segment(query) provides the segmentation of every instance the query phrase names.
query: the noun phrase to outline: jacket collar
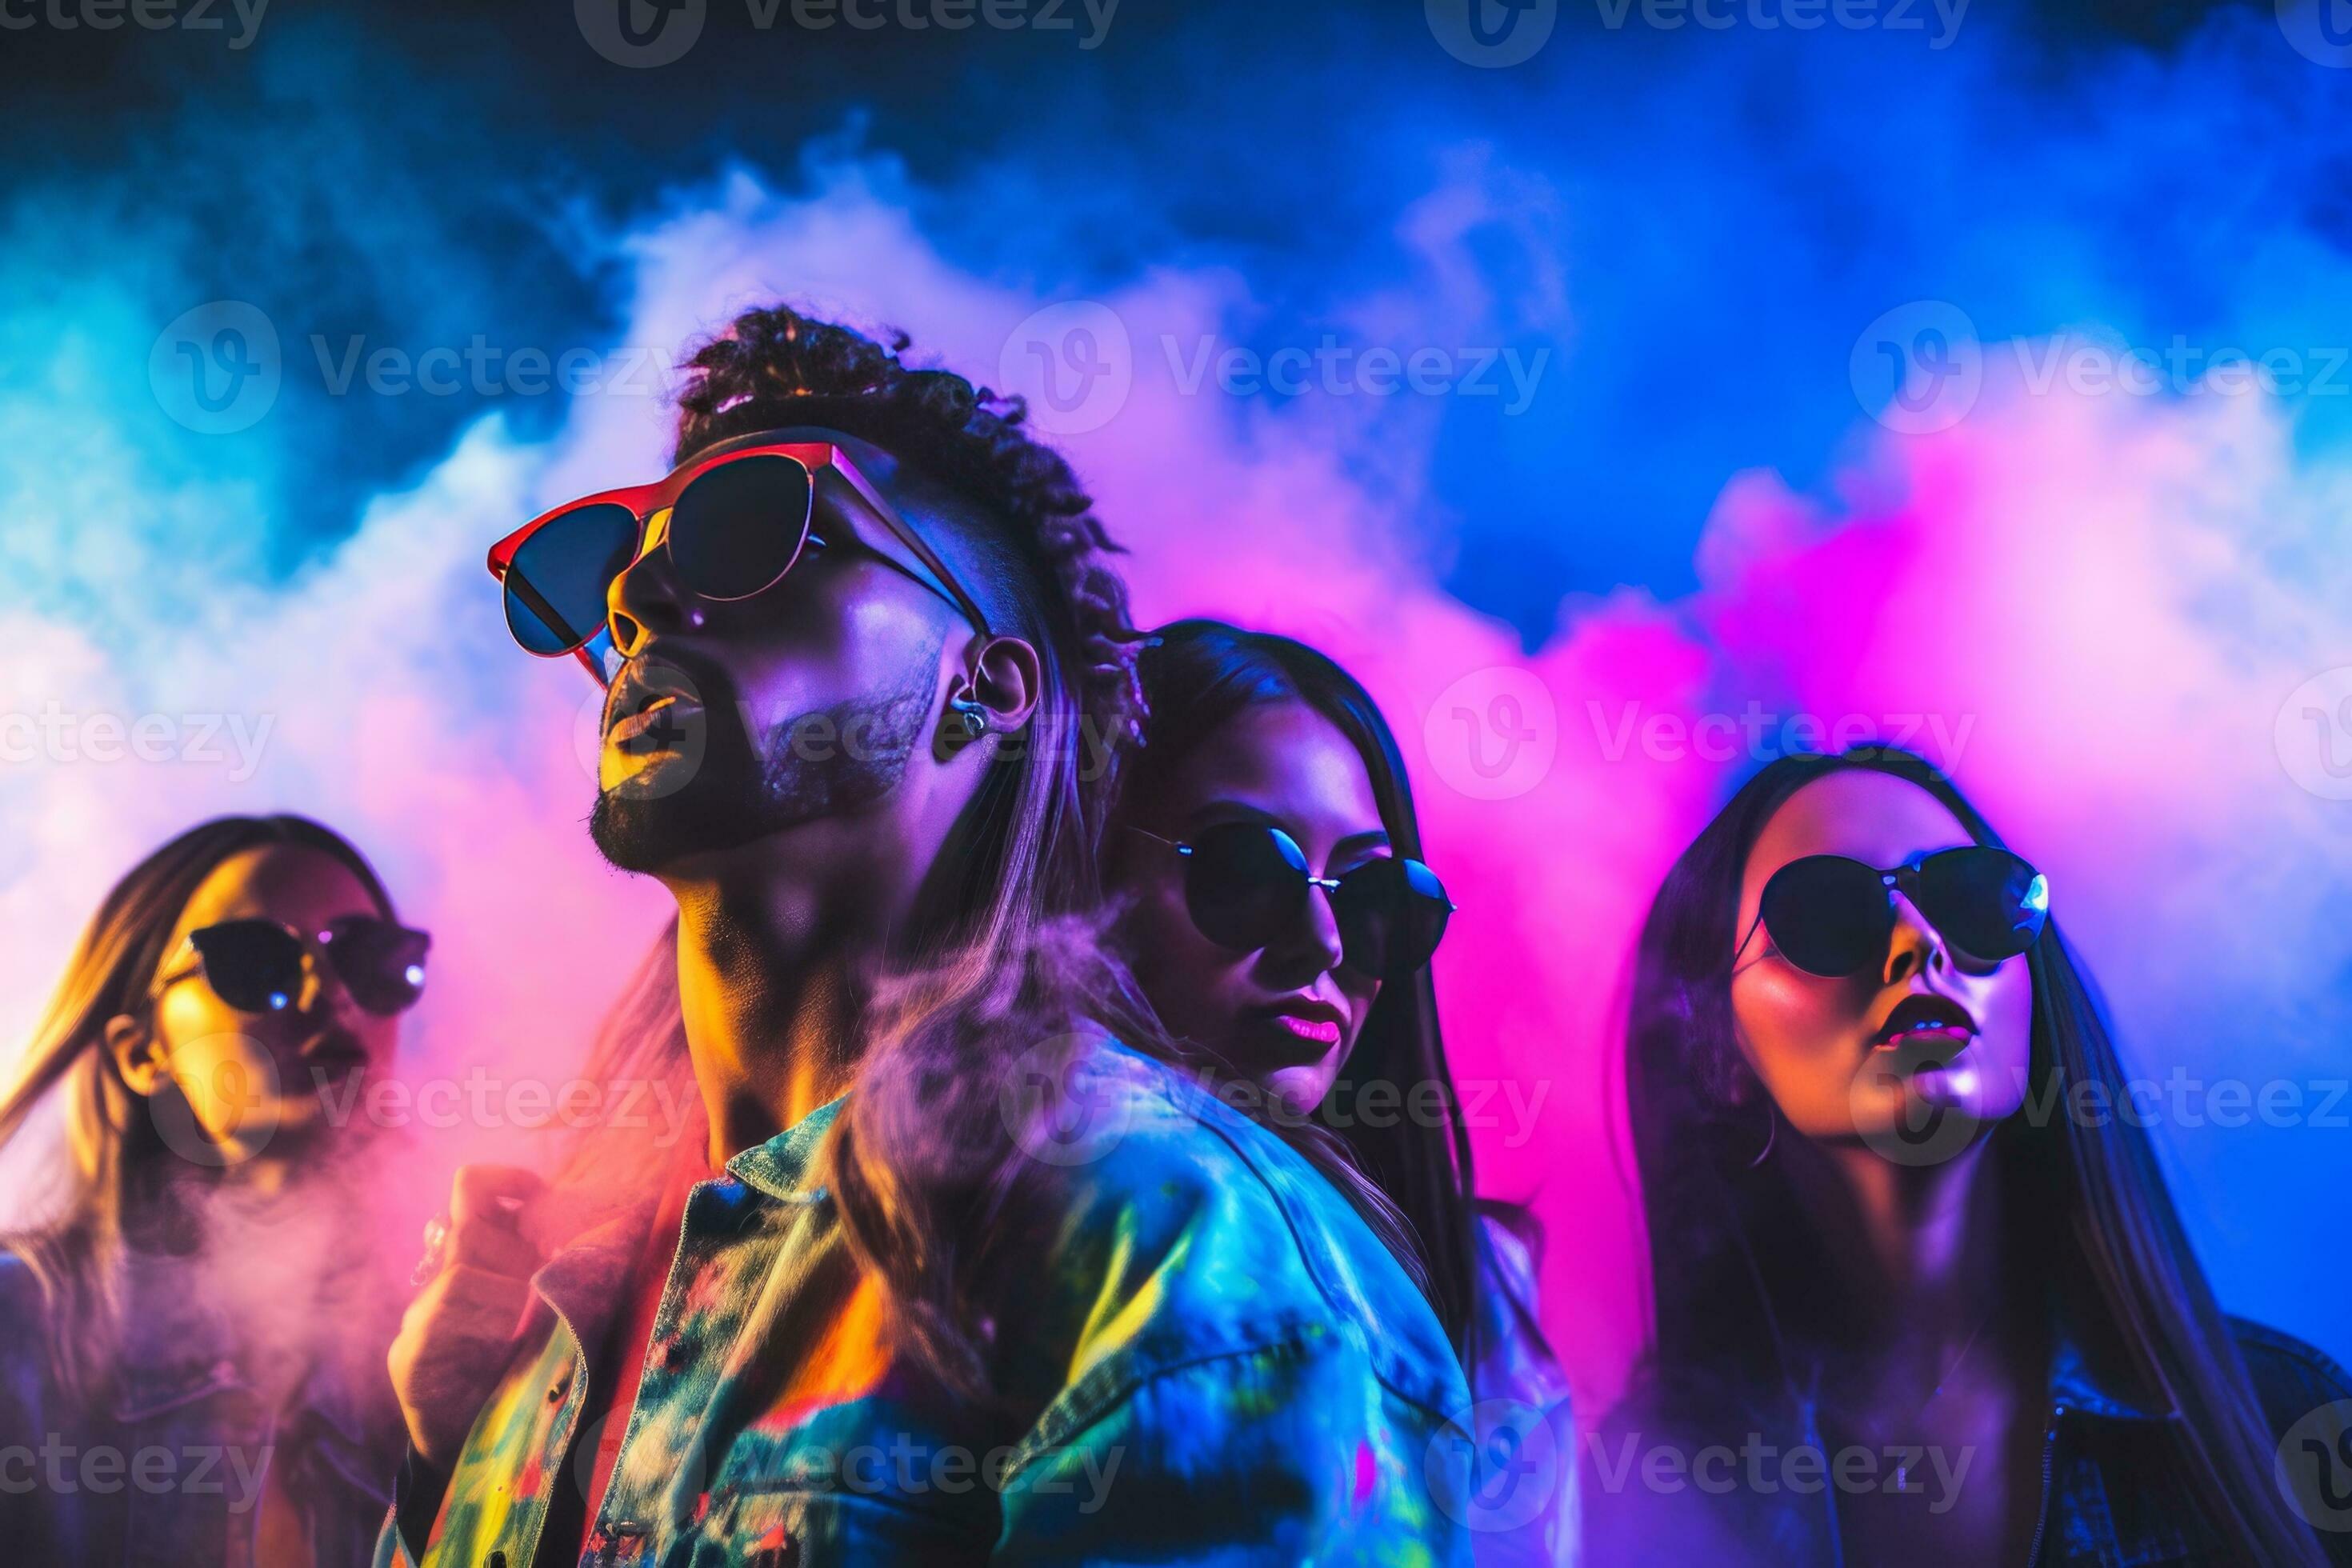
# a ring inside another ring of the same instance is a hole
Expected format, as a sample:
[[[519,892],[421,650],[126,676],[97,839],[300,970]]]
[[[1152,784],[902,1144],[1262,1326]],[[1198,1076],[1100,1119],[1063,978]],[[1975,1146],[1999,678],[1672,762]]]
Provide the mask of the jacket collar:
[[[613,1316],[631,1297],[629,1284],[661,1206],[663,1193],[658,1189],[635,1199],[558,1249],[538,1270],[530,1282],[540,1297],[562,1318],[583,1350],[601,1345]]]
[[[665,1191],[656,1191],[638,1197],[563,1246],[539,1269],[532,1281],[540,1296],[564,1320],[583,1347],[601,1344],[617,1310],[633,1298],[629,1284],[653,1240],[649,1235],[661,1210]],[[824,1105],[764,1143],[741,1152],[727,1163],[727,1175],[776,1201],[806,1205],[822,1197],[825,1189],[808,1182],[816,1155],[846,1096]]]
[[[728,1163],[728,1173],[775,1201],[790,1204],[809,1204],[823,1198],[826,1188],[812,1181],[817,1154],[846,1100],[845,1094],[812,1111],[800,1121],[760,1145],[739,1153]]]
[[[2055,1323],[2049,1381],[2051,1408],[2113,1419],[2167,1420],[2174,1414],[2164,1401],[2147,1398],[2134,1381],[2089,1351],[2087,1338],[2078,1333],[2062,1313]]]

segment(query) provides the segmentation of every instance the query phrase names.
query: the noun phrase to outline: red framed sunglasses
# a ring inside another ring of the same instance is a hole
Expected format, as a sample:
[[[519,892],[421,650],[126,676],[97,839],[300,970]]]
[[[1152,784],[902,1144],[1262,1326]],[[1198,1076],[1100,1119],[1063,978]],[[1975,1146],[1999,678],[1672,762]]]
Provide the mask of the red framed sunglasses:
[[[774,433],[756,433],[720,443],[653,483],[599,492],[550,510],[499,542],[488,552],[488,568],[501,585],[508,627],[524,651],[545,658],[574,654],[600,681],[607,681],[619,658],[611,647],[608,605],[611,584],[635,561],[665,547],[680,585],[701,598],[725,603],[751,598],[779,583],[808,550],[854,542],[947,600],[984,637],[991,633],[985,616],[939,556],[856,469],[843,448],[829,442],[780,439]]]

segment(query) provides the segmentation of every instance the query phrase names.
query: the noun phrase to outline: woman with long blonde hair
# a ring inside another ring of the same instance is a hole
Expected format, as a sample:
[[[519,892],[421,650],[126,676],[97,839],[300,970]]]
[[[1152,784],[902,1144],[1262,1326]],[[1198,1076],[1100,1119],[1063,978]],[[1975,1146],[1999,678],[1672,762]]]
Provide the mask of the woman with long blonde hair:
[[[347,840],[307,818],[227,816],[196,826],[152,853],[114,885],[90,921],[0,1100],[0,1149],[55,1175],[0,1240],[0,1539],[16,1562],[317,1563],[362,1561],[387,1502],[401,1431],[382,1365],[398,1294],[374,1273],[356,1197],[366,1149],[363,1090],[394,1049],[398,1016],[421,994],[427,937],[400,925],[381,879]],[[63,1160],[29,1148],[34,1114],[47,1106],[63,1113]]]

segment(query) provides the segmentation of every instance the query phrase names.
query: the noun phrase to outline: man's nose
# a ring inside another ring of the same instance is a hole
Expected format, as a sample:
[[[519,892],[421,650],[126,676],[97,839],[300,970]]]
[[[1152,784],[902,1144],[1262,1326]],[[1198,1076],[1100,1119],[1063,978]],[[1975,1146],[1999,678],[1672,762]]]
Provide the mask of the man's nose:
[[[625,658],[635,658],[651,637],[699,627],[703,618],[698,600],[678,582],[671,554],[666,546],[669,512],[666,510],[649,520],[641,554],[614,577],[607,592],[608,616],[614,650]]]

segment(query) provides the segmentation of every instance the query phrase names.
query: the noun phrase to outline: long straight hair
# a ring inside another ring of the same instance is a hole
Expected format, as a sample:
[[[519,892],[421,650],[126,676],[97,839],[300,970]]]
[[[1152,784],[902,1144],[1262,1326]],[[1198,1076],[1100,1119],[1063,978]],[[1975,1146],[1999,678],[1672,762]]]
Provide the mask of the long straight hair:
[[[31,1268],[44,1293],[49,1362],[59,1387],[86,1402],[104,1387],[121,1326],[111,1279],[122,1246],[170,1214],[165,1197],[173,1179],[198,1170],[173,1155],[140,1096],[125,1082],[104,1040],[108,1023],[117,1016],[142,1016],[152,1007],[150,993],[173,930],[193,893],[226,861],[250,849],[288,845],[316,850],[351,868],[387,920],[394,917],[389,893],[363,856],[341,836],[304,816],[282,816],[218,817],[188,829],[146,857],[113,885],[85,930],[0,1099],[0,1146],[15,1139],[35,1110],[53,1089],[62,1097],[67,1158],[51,1213],[32,1227],[0,1239]],[[157,1237],[169,1247],[185,1247],[188,1237]]]
[[[1380,1119],[1394,1125],[1368,1125],[1365,1118],[1349,1116],[1339,1129],[1310,1123],[1299,1146],[1346,1194],[1420,1283],[1457,1350],[1466,1348],[1473,1318],[1477,1219],[1472,1151],[1444,1047],[1432,976],[1427,966],[1409,976],[1384,981],[1346,1066],[1351,1081],[1434,1086],[1441,1116]],[[1207,737],[1248,707],[1299,701],[1331,721],[1360,756],[1390,842],[1399,857],[1420,858],[1423,852],[1410,784],[1393,733],[1362,685],[1323,653],[1292,639],[1196,617],[1170,624],[1155,633],[1137,661],[1147,712],[1142,742],[1114,826],[1150,818],[1159,787]],[[1214,1062],[1213,1042],[1191,1042]]]
[[[1909,781],[1946,805],[1977,844],[2002,842],[1945,773],[1906,751],[1864,747],[1835,757],[1784,756],[1751,777],[1674,865],[1647,915],[1638,946],[1625,1058],[1629,1116],[1650,1239],[1655,1331],[1647,1370],[1668,1388],[1726,1387],[1790,1401],[1815,1379],[1839,1332],[1824,1247],[1774,1162],[1756,1163],[1775,1113],[1737,1045],[1729,986],[1741,887],[1748,855],[1776,810],[1803,785],[1843,770],[1865,769]],[[2310,1532],[2286,1510],[2272,1480],[2273,1444],[2242,1363],[2184,1231],[2147,1137],[2133,1118],[2012,1115],[1991,1132],[1986,1148],[2014,1203],[2011,1250],[2076,1316],[2076,1326],[2182,1417],[2168,1424],[2181,1485],[2226,1538],[2244,1544],[2253,1561],[2280,1563],[2320,1561]],[[2086,1083],[2121,1105],[2126,1085],[2101,1000],[2053,917],[2027,955],[2032,992],[2028,1105],[2070,1105]]]

